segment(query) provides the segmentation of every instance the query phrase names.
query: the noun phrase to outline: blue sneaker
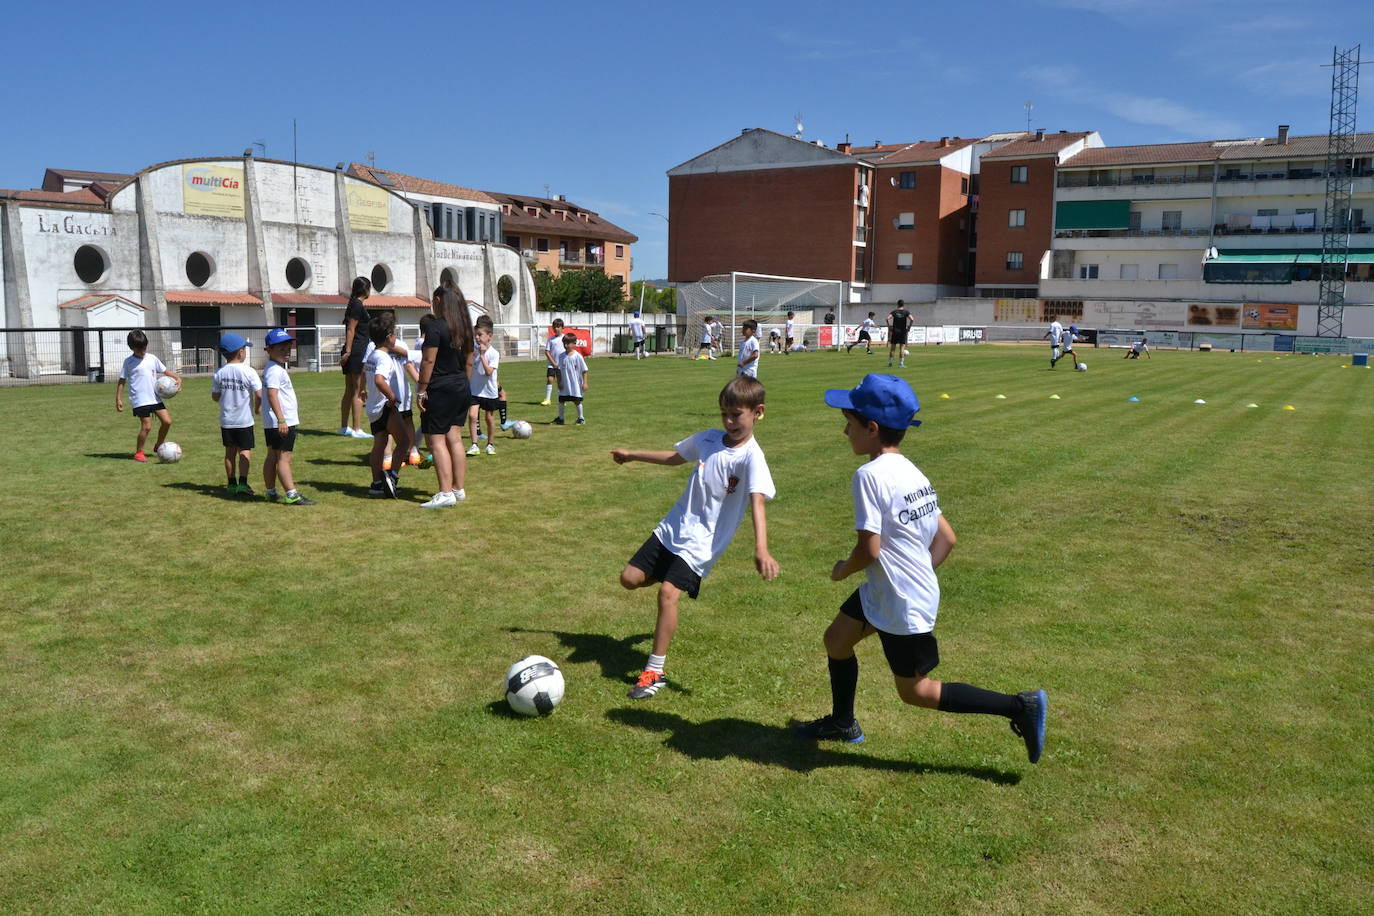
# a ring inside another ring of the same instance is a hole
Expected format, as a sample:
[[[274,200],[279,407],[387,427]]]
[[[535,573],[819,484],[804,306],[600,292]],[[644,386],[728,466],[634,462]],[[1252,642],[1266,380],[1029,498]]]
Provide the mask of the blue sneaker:
[[[1014,733],[1024,739],[1029,761],[1033,764],[1037,763],[1042,754],[1044,746],[1048,700],[1046,691],[1041,689],[1033,691],[1026,691],[1019,694],[1023,707],[1021,713],[1011,720],[1011,728]]]
[[[866,738],[856,718],[848,727],[841,727],[836,724],[832,716],[828,715],[813,721],[799,724],[794,727],[794,733],[797,737],[808,740],[836,740],[848,743],[862,743]]]
[[[500,429],[503,431],[507,431],[515,425],[517,421],[508,419],[500,424]]]

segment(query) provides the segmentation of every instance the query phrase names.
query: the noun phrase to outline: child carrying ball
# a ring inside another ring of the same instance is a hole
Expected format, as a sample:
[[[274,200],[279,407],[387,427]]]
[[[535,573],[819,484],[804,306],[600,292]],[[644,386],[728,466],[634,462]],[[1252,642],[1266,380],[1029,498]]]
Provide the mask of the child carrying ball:
[[[153,451],[157,451],[166,439],[172,423],[169,412],[158,395],[156,385],[159,375],[166,375],[175,381],[179,393],[182,383],[179,375],[166,367],[158,358],[147,353],[148,338],[142,330],[129,331],[126,340],[132,354],[123,361],[115,391],[115,405],[117,412],[123,412],[122,391],[127,382],[131,409],[134,416],[141,421],[136,440],[135,461],[146,462],[147,458],[144,448],[154,415],[159,419],[160,427]]]

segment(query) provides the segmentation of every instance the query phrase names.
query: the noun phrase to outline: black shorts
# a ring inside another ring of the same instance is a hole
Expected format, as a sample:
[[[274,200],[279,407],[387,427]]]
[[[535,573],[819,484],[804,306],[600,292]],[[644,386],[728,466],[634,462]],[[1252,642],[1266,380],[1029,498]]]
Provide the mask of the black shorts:
[[[239,428],[222,428],[222,443],[227,448],[233,448],[243,451],[251,450],[255,445],[255,428],[251,426]]]
[[[631,558],[628,564],[646,573],[652,581],[667,582],[687,593],[691,599],[697,599],[701,583],[701,577],[678,555],[671,553],[655,535],[651,535]]]
[[[408,420],[412,418],[412,410],[398,411],[394,408],[394,405],[388,403],[384,408],[382,413],[377,419],[370,422],[370,431],[375,435],[386,432],[391,417],[397,415]]]
[[[863,612],[860,592],[856,589],[840,607],[840,612],[846,616],[866,624],[877,632],[891,671],[897,677],[915,678],[925,676],[939,664],[938,644],[933,632],[914,634],[891,634],[873,627],[867,620]]]
[[[553,366],[546,366],[546,378],[557,379],[558,373],[558,369]]]
[[[444,435],[453,427],[463,428],[468,421],[471,399],[466,379],[458,376],[446,376],[445,379],[453,379],[452,382],[445,381],[437,385],[432,381],[428,389],[422,417],[421,429],[427,436]]]
[[[909,331],[905,329],[901,330],[893,329],[890,335],[889,340],[890,344],[898,344],[903,345],[908,342],[908,335]]]
[[[558,398],[559,403],[564,403],[571,402],[580,404],[584,399],[580,396],[566,395],[560,394]]]
[[[133,415],[137,418],[144,418],[149,417],[155,414],[159,411],[165,409],[165,405],[160,401],[156,403],[133,408]]]
[[[871,341],[871,337],[868,331],[864,330],[860,330],[858,334],[857,340],[860,342],[867,341]]]
[[[342,349],[340,355],[342,372],[347,375],[354,375],[361,374],[364,370],[364,365],[366,345],[359,341],[355,335],[354,348],[350,354],[349,358],[346,362],[342,360]]]
[[[491,398],[477,397],[472,399],[480,410],[484,410],[490,412],[495,412],[499,411],[502,401],[498,398]]]
[[[297,427],[286,427],[284,434],[281,428],[264,428],[266,445],[269,449],[281,452],[293,452],[297,434]]]

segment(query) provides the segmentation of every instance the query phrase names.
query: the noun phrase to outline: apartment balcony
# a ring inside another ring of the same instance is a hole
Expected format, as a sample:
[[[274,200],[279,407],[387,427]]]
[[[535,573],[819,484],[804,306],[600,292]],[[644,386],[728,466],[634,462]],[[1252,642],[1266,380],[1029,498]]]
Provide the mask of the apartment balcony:
[[[1314,280],[1296,280],[1290,283],[1272,284],[1209,283],[1200,278],[1164,280],[1154,279],[1096,279],[1042,278],[1039,282],[1040,298],[1077,298],[1110,300],[1235,301],[1280,302],[1314,306],[1318,303],[1319,283]],[[1374,282],[1353,281],[1346,285],[1346,305],[1374,305]]]
[[[1304,245],[1320,245],[1322,227],[1295,228],[1291,225],[1263,227],[1233,226],[1218,223],[1211,231],[1205,228],[1058,230],[1054,233],[1056,248],[1071,248],[1077,250],[1121,250],[1190,249],[1206,243],[1207,238],[1244,238],[1247,244],[1253,242],[1259,247],[1290,245],[1299,239],[1305,239]],[[1351,228],[1351,245],[1363,246],[1362,236],[1369,236],[1374,228],[1363,222]]]
[[[560,267],[573,268],[604,268],[604,255],[600,256],[584,252],[566,252],[560,251],[559,256]]]
[[[1211,196],[1212,177],[1210,172],[1204,176],[1176,176],[1157,178],[1148,177],[1112,179],[1090,179],[1060,172],[1057,182],[1056,200],[1111,200],[1133,197],[1136,191],[1152,200],[1178,200],[1207,198]],[[1249,171],[1229,175],[1224,173],[1217,177],[1217,197],[1244,197],[1294,195],[1324,195],[1326,182],[1325,172],[1315,169],[1293,169],[1295,170]],[[1374,171],[1362,170],[1352,176],[1353,193],[1374,193]]]

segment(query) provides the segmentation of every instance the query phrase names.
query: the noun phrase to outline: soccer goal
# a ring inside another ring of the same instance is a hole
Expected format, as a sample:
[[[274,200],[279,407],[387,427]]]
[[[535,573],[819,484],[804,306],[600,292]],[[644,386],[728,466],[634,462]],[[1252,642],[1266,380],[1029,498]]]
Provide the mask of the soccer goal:
[[[699,349],[706,316],[713,316],[723,325],[723,339],[715,345],[733,351],[738,341],[740,324],[750,317],[758,322],[761,342],[766,349],[769,329],[777,329],[781,333],[788,311],[795,312],[795,338],[809,347],[816,346],[816,329],[827,310],[839,314],[844,298],[844,281],[733,272],[728,274],[711,275],[678,287],[679,311],[686,326],[685,355],[692,356]]]

